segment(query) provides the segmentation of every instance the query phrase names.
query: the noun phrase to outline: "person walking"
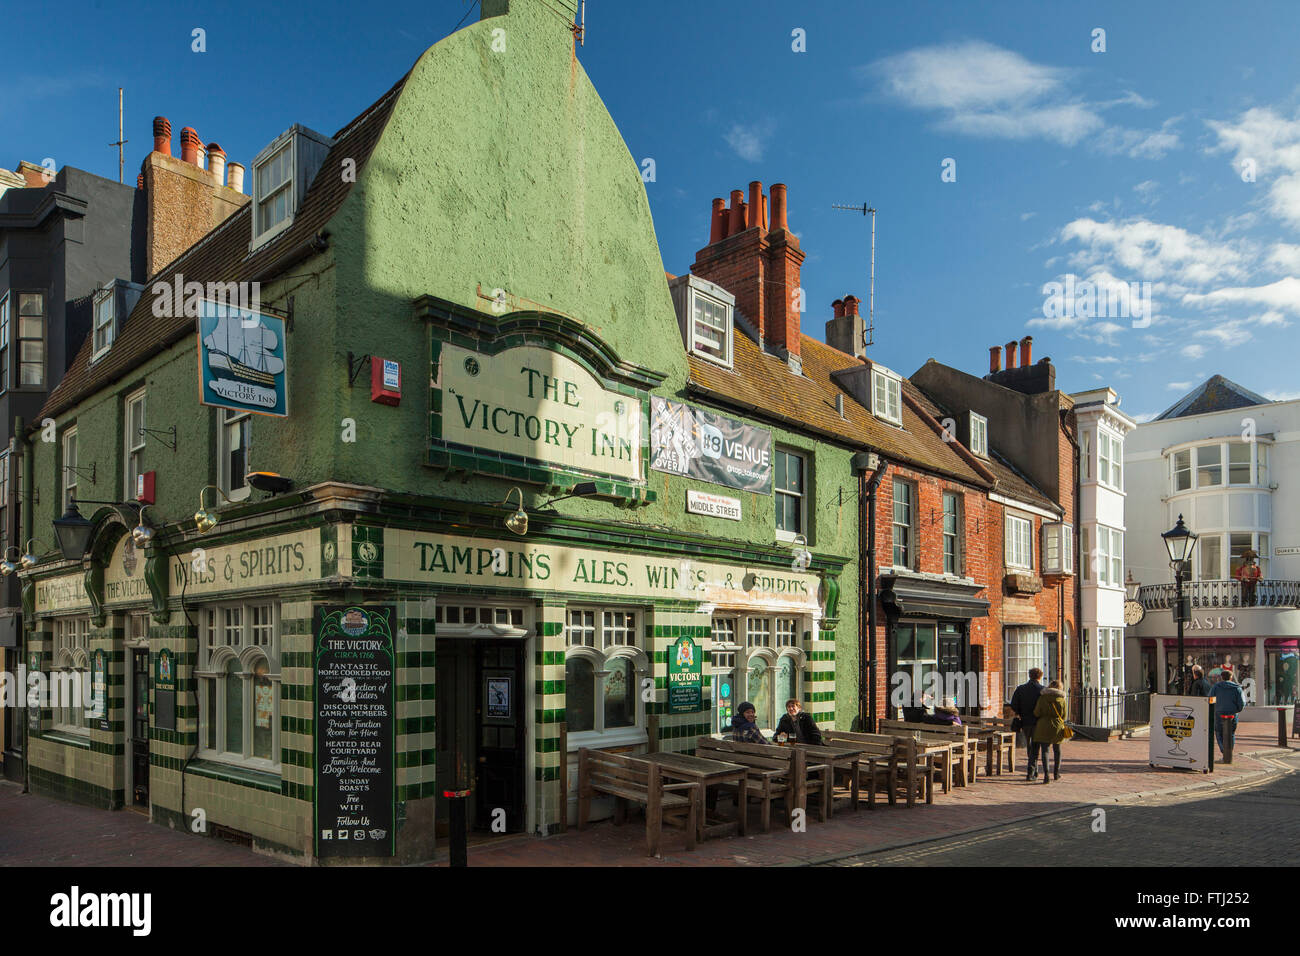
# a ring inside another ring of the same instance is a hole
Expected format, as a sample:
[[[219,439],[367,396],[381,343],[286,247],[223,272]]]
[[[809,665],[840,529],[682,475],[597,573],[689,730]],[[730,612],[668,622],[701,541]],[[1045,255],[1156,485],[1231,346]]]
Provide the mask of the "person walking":
[[[1034,780],[1037,774],[1035,755],[1036,750],[1033,740],[1033,732],[1036,721],[1035,708],[1039,698],[1044,689],[1041,680],[1043,673],[1040,668],[1034,667],[1028,671],[1029,680],[1014,690],[1009,706],[1020,726],[1015,727],[1013,721],[1013,729],[1019,729],[1025,736],[1027,755],[1027,780]]]
[[[1231,765],[1233,752],[1238,715],[1244,707],[1244,699],[1240,685],[1233,680],[1233,672],[1225,665],[1221,672],[1220,679],[1213,687],[1214,702],[1213,707],[1213,718],[1216,738],[1222,754],[1222,763]]]
[[[1194,665],[1192,669],[1193,680],[1190,691],[1191,696],[1206,697],[1210,696],[1212,686],[1210,680],[1204,675],[1203,668],[1199,665]]]
[[[1060,777],[1061,742],[1067,738],[1065,694],[1060,680],[1053,680],[1041,694],[1035,706],[1036,721],[1032,738],[1039,750],[1042,760],[1044,784]],[[1050,743],[1053,753],[1053,776],[1049,778],[1047,763],[1047,750]]]

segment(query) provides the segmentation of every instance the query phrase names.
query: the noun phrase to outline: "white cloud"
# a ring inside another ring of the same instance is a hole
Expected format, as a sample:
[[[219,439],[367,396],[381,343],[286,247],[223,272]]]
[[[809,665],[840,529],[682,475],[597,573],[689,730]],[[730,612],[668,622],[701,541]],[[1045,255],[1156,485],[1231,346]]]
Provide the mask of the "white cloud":
[[[1196,330],[1194,334],[1199,337],[1215,339],[1222,347],[1233,347],[1244,343],[1252,339],[1252,333],[1244,328],[1241,320],[1230,320],[1217,325]]]
[[[1180,352],[1183,357],[1192,360],[1197,360],[1204,357],[1207,350],[1205,346],[1198,344],[1190,344],[1183,347]]]
[[[1232,169],[1238,179],[1247,163],[1253,165],[1256,182],[1270,181],[1265,206],[1272,215],[1294,228],[1300,228],[1300,112],[1292,120],[1267,107],[1257,107],[1245,111],[1234,122],[1206,121],[1218,138],[1217,143],[1209,148],[1208,152],[1232,152]]]
[[[1300,273],[1300,245],[1281,243],[1277,243],[1272,246],[1266,260],[1266,265],[1270,268],[1283,272]]]
[[[1080,218],[1066,224],[1059,233],[1062,241],[1078,241],[1087,247],[1084,253],[1077,254],[1072,261],[1082,266],[1113,263],[1140,281],[1175,280],[1192,284],[1202,284],[1224,278],[1239,278],[1245,275],[1246,259],[1238,243],[1210,241],[1178,227],[1141,219],[1122,221],[1098,221],[1091,218]]]
[[[1075,71],[1030,61],[1018,53],[978,40],[915,48],[877,60],[861,72],[876,79],[888,95],[914,109],[938,112],[940,128],[964,134],[1016,140],[1040,138],[1071,147],[1090,136],[1096,149],[1140,158],[1158,158],[1179,144],[1177,133],[1170,131],[1177,118],[1166,121],[1159,131],[1133,130],[1107,124],[1100,112],[1117,106],[1150,107],[1153,103],[1128,90],[1120,98],[1106,102],[1088,102],[1068,87]]]
[[[767,143],[774,131],[774,124],[770,120],[748,125],[734,123],[725,135],[726,142],[742,159],[752,162],[761,161]]]
[[[1137,423],[1142,424],[1154,420],[1158,413],[1156,412],[1149,412],[1145,413],[1136,414],[1132,416]]]
[[[1167,383],[1166,388],[1173,391],[1180,391],[1180,392],[1189,390],[1195,383],[1194,381],[1187,381],[1183,382],[1173,382]]]
[[[1269,400],[1282,402],[1291,401],[1300,399],[1300,391],[1273,391],[1267,390],[1262,393]]]
[[[1033,218],[1037,215],[1037,212],[1025,212],[1020,214],[1020,221],[1026,221]]]
[[[1252,287],[1225,287],[1203,294],[1187,293],[1181,298],[1184,303],[1200,306],[1235,305],[1255,305],[1262,306],[1271,311],[1287,312],[1300,315],[1300,278],[1289,276],[1270,284]],[[1263,324],[1278,324],[1275,320]]]

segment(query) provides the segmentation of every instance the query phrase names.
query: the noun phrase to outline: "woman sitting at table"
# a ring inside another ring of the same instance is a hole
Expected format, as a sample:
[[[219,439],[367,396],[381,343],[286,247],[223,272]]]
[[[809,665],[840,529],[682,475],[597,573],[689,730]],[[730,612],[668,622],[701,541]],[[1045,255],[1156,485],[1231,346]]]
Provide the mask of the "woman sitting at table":
[[[960,726],[961,722],[958,708],[945,702],[944,704],[935,706],[934,713],[925,717],[924,723],[942,724]]]
[[[756,723],[756,711],[754,705],[749,702],[742,702],[737,708],[736,714],[732,718],[732,740],[736,742],[743,742],[767,744],[768,742]]]
[[[799,743],[818,745],[822,745],[822,737],[819,729],[810,715],[802,710],[801,703],[796,699],[791,699],[786,702],[786,714],[781,717],[775,729],[775,739],[779,742],[783,740]]]

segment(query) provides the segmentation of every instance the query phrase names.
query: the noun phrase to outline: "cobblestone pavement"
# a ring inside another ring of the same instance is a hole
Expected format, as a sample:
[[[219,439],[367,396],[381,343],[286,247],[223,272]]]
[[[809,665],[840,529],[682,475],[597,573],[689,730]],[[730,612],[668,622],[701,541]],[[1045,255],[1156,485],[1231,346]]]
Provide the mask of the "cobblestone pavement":
[[[1027,865],[1205,867],[1213,839],[1243,848],[1242,863],[1277,866],[1300,865],[1300,773],[1300,755],[1270,760],[1284,773],[1244,780],[1221,788],[1122,801],[1104,809],[1105,832],[1094,831],[1096,807],[1084,807],[1021,823],[1006,825],[968,836],[934,841],[897,850],[854,856],[825,863],[834,866],[1023,866]]]
[[[35,794],[22,794],[20,785],[0,780],[0,866],[106,866],[119,867],[152,866],[279,866],[279,862],[222,841],[173,830],[150,822],[144,814],[126,810],[112,811],[90,808]]]

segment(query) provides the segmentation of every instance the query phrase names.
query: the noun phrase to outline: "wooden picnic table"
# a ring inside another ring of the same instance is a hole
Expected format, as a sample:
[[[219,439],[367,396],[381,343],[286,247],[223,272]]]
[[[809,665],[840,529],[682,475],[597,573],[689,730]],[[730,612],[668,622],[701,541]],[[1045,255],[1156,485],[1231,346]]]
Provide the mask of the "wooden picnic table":
[[[739,764],[674,752],[658,752],[636,756],[636,758],[659,766],[662,777],[697,783],[701,786],[696,790],[698,839],[702,841],[709,836],[731,836],[738,831],[741,836],[746,835],[747,798],[746,785],[748,768]],[[736,820],[707,822],[705,792],[711,786],[734,783],[737,788],[736,805]]]
[[[847,770],[850,774],[851,808],[855,813],[858,809],[859,793],[859,775],[860,763],[864,755],[868,755],[871,748],[846,742],[825,742],[819,745],[796,743],[792,744],[804,749],[808,756],[832,766],[832,779],[836,770]],[[827,806],[827,816],[830,816],[832,808]]]

